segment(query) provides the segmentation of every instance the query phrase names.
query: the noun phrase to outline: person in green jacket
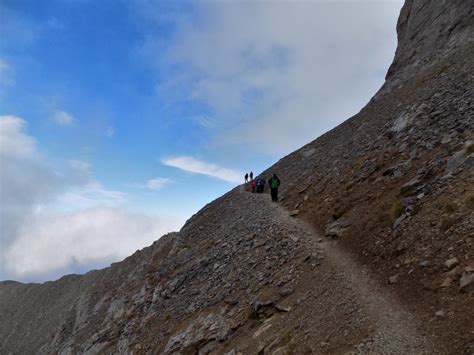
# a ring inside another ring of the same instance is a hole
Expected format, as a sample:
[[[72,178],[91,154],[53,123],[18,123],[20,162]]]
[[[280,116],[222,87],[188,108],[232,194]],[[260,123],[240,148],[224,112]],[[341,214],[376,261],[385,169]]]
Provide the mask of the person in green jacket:
[[[278,200],[278,189],[280,185],[280,181],[276,174],[272,174],[274,175],[269,179],[269,183],[272,201],[275,202],[279,201]]]

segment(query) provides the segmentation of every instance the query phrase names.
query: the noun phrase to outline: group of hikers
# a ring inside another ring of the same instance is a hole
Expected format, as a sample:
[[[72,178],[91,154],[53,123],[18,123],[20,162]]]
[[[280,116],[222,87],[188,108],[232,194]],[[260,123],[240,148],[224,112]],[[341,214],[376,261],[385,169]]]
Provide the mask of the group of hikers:
[[[255,180],[252,170],[250,173],[246,173],[244,177],[245,179],[245,183],[250,183],[252,189],[252,193],[263,193],[265,185],[265,179],[258,177]],[[273,202],[278,202],[278,189],[280,185],[280,180],[274,173],[268,182],[270,188],[271,198]]]

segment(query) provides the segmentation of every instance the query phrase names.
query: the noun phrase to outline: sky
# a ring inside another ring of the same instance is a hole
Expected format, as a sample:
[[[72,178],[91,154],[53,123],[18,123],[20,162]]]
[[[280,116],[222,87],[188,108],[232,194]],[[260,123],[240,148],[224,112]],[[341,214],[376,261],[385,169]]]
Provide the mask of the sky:
[[[242,182],[246,171],[260,172],[285,155],[309,142],[359,111],[382,85],[396,48],[396,22],[403,1],[301,1],[277,0],[243,1],[65,0],[0,0],[0,280],[12,279],[24,282],[44,282],[71,273],[82,273],[107,266],[150,244],[167,232],[178,230],[188,218],[206,204]]]

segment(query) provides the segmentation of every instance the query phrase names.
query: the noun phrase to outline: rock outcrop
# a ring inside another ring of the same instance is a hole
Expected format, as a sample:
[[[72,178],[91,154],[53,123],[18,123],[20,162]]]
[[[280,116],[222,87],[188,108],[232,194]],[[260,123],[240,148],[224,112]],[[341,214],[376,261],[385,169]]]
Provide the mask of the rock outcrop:
[[[63,354],[87,353],[278,354],[301,353],[473,353],[474,233],[474,3],[470,1],[406,0],[397,25],[399,44],[385,84],[360,112],[332,130],[281,160],[262,174],[277,173],[282,181],[281,204],[289,213],[269,201],[268,194],[252,194],[239,187],[206,206],[188,221],[181,231],[163,236],[151,246],[108,268],[41,284],[0,283],[0,354],[54,353]],[[321,237],[317,231],[324,231],[330,238]]]

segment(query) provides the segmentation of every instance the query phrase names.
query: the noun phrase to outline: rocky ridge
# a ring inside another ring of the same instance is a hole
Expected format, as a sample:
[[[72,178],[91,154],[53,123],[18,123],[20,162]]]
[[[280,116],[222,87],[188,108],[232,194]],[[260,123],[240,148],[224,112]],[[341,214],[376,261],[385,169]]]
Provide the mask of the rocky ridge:
[[[474,40],[473,5],[470,1],[407,0],[401,12],[397,28],[400,43],[385,84],[362,111],[339,126],[281,160],[261,175],[278,172],[282,182],[282,203],[286,211],[268,201],[269,196],[252,194],[239,187],[205,207],[188,221],[181,231],[164,236],[151,246],[108,268],[81,276],[73,275],[40,285],[0,282],[0,353],[177,353],[278,354],[301,353],[440,353],[474,353],[474,300],[474,111],[472,102],[474,86]]]

